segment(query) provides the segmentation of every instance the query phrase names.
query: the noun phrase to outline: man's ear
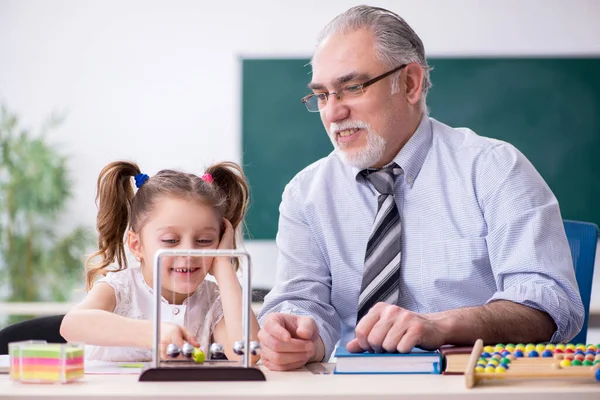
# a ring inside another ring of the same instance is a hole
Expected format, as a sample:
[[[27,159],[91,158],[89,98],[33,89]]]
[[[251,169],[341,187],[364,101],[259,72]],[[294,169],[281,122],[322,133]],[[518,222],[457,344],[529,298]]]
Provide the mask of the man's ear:
[[[127,241],[129,248],[131,252],[137,260],[141,260],[142,258],[142,247],[139,235],[131,230],[128,230],[127,237]]]
[[[405,68],[405,76],[403,88],[405,91],[406,98],[408,103],[413,105],[418,103],[422,94],[424,73],[423,69],[418,63],[414,62],[409,64]]]

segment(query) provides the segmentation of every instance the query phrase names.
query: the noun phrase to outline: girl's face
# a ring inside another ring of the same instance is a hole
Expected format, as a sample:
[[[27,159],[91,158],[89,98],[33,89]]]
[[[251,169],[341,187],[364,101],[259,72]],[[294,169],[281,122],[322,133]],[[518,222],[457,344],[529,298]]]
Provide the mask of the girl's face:
[[[212,207],[204,205],[196,200],[176,198],[170,198],[165,196],[158,199],[140,232],[129,232],[128,237],[129,246],[133,254],[141,259],[141,265],[143,276],[149,285],[153,286],[154,256],[158,249],[216,249],[219,245],[221,230],[220,220]],[[161,261],[162,296],[171,303],[179,304],[197,289],[210,269],[213,257],[162,256]]]

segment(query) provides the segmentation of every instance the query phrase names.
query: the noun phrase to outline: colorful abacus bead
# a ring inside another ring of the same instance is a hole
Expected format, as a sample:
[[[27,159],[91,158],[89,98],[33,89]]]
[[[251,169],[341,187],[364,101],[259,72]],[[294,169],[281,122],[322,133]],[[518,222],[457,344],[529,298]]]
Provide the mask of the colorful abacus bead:
[[[546,345],[541,343],[536,345],[535,349],[538,353],[542,353],[546,348]]]
[[[498,359],[496,359],[492,358],[488,360],[488,364],[486,365],[491,366],[489,365],[496,366],[500,364],[500,363]]]
[[[502,364],[507,364],[511,363],[511,359],[507,357],[506,357],[500,360],[501,365]]]
[[[525,346],[525,350],[526,352],[530,352],[534,350],[535,350],[535,345],[531,343],[530,343]]]
[[[569,367],[571,365],[571,361],[567,359],[564,359],[560,361],[560,366],[564,368]]]
[[[553,353],[552,350],[544,350],[542,354],[542,357],[553,357]]]
[[[523,351],[519,350],[517,350],[514,352],[514,356],[518,358],[524,357],[524,355]]]
[[[539,355],[537,351],[535,350],[531,350],[530,352],[529,350],[528,357],[529,357],[536,358],[534,357],[539,357]]]

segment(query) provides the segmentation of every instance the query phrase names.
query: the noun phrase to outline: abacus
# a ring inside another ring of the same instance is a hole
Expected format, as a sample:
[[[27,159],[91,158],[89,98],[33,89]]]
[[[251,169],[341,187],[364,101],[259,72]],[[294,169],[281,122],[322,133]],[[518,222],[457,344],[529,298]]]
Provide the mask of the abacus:
[[[494,346],[485,346],[480,338],[475,343],[465,370],[465,382],[467,388],[473,388],[481,379],[566,379],[595,380],[600,382],[600,345],[568,344],[498,344]]]
[[[249,354],[256,355],[260,353],[260,345],[256,342],[250,340],[251,284],[251,261],[250,256],[246,251],[238,250],[202,250],[162,249],[156,252],[154,260],[153,290],[154,294],[154,308],[153,325],[154,329],[153,356],[151,364],[143,370],[139,377],[139,381],[262,381],[266,380],[262,371],[251,363],[251,358]],[[160,348],[161,305],[161,286],[161,261],[164,256],[188,257],[224,257],[239,258],[242,275],[242,338],[234,343],[232,351],[241,356],[241,361],[222,360],[224,350],[222,344],[212,343],[210,347],[208,360],[202,349],[195,348],[186,342],[181,348],[171,343],[166,350],[168,359],[161,359]]]

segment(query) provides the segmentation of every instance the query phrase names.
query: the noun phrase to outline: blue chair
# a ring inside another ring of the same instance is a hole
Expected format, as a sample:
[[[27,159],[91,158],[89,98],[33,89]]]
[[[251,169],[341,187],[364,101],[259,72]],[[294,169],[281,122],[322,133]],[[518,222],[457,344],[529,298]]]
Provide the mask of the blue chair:
[[[571,252],[577,282],[584,307],[585,317],[582,329],[575,338],[572,339],[571,343],[577,343],[587,344],[587,335],[590,304],[595,258],[598,236],[598,226],[592,223],[567,220],[564,220],[564,225]]]

